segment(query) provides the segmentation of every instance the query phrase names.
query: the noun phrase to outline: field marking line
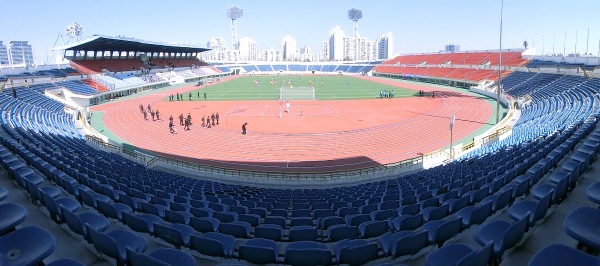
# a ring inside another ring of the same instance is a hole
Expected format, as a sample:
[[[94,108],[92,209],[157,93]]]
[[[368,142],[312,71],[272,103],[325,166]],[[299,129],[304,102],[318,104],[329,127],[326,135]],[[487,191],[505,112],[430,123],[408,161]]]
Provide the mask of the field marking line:
[[[213,99],[217,99],[231,92],[231,90],[228,91],[216,97],[211,98]]]
[[[323,105],[322,107],[324,108],[328,116],[330,113],[329,109],[327,105]]]
[[[334,105],[330,105],[332,108],[333,106],[333,109],[337,112],[338,116],[341,116],[341,114]]]
[[[233,112],[238,110],[239,109],[239,105],[236,105],[232,107],[224,114],[227,115],[232,115]]]
[[[376,95],[375,93],[368,91],[364,89],[362,90],[364,91],[371,94]]]
[[[263,111],[261,112],[260,117],[262,117],[265,112],[269,107],[269,105],[266,105]]]

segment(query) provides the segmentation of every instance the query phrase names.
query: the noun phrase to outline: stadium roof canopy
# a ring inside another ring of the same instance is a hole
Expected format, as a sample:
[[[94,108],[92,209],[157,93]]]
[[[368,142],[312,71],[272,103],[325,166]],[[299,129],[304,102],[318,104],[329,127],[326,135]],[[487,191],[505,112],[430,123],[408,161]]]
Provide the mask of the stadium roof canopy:
[[[124,37],[113,37],[98,35],[93,35],[92,37],[75,43],[57,47],[54,47],[53,50],[90,51],[121,51],[144,52],[184,53],[198,53],[207,51],[211,49],[197,47],[188,45],[174,45],[166,43],[154,42]]]

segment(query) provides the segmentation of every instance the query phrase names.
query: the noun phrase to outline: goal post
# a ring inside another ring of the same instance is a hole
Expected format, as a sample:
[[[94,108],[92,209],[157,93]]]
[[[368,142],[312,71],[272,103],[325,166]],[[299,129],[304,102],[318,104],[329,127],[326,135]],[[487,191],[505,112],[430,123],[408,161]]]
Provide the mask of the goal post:
[[[286,88],[285,86],[280,88],[280,100],[286,101],[287,100],[314,100],[316,99],[315,94],[315,90],[313,87],[307,86],[302,86],[298,87],[294,86],[293,88],[287,87]]]

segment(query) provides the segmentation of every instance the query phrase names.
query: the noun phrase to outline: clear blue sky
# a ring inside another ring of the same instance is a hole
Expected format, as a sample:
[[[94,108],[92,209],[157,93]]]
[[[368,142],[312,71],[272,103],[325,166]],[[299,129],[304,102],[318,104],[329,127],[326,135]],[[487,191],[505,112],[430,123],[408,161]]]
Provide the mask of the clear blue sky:
[[[81,1],[68,0],[54,1],[24,0],[9,0],[0,2],[2,22],[0,29],[0,40],[6,43],[11,40],[28,40],[33,46],[38,58],[43,61],[45,47],[52,48],[59,32],[64,32],[65,27],[74,21],[85,27],[86,35],[99,34],[114,36],[121,35],[155,41],[194,43],[204,47],[210,37],[223,37],[231,48],[230,22],[225,13],[229,6],[236,5],[244,8],[244,16],[239,19],[238,37],[251,37],[257,42],[259,51],[273,47],[280,49],[282,37],[289,34],[296,39],[298,47],[310,46],[316,54],[321,51],[322,41],[326,40],[331,27],[340,26],[348,36],[352,34],[352,23],[347,17],[347,9],[356,8],[363,10],[363,17],[359,23],[359,33],[372,41],[384,32],[392,32],[394,37],[394,54],[425,52],[437,52],[450,43],[460,45],[462,50],[498,49],[499,39],[500,0],[427,0],[413,1],[391,0],[313,0],[293,1],[249,0],[200,1],[180,0],[161,1],[113,0]],[[600,27],[598,16],[600,1],[596,0],[563,1],[557,0],[504,0],[504,23],[503,48],[520,47],[525,39],[531,46],[535,43],[538,52],[552,53],[553,42],[557,53],[562,53],[564,43],[568,54],[575,51],[575,32],[578,32],[577,51],[584,54],[586,47],[587,28],[590,27],[589,53],[598,54]],[[568,37],[565,44],[564,39],[565,31]]]

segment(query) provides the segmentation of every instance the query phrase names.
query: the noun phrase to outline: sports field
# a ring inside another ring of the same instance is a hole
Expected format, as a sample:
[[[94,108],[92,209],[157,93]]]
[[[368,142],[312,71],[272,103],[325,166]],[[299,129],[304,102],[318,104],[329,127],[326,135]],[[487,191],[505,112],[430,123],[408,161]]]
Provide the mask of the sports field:
[[[363,76],[352,77],[307,75],[303,76],[275,76],[278,80],[278,86],[270,86],[271,76],[229,77],[199,88],[191,84],[168,87],[133,97],[92,107],[101,119],[102,128],[96,127],[98,131],[114,135],[116,141],[143,149],[150,152],[205,165],[234,169],[299,173],[311,172],[347,171],[394,163],[421,156],[435,150],[447,148],[450,142],[448,123],[451,115],[456,115],[456,122],[453,128],[453,137],[456,143],[464,139],[471,140],[469,136],[490,126],[489,122],[493,112],[490,102],[465,90],[430,84]],[[294,94],[298,87],[308,87],[311,79],[316,88],[315,100],[285,99],[292,104],[290,110],[282,111],[281,82],[285,80],[287,86],[290,77],[292,81]],[[193,116],[194,125],[187,131],[177,122],[172,134],[168,127],[168,118],[186,114]],[[144,105],[151,104],[153,110],[160,110],[161,120],[144,119],[139,109],[140,104]],[[208,117],[214,114],[220,114],[220,121],[210,128],[202,126],[202,117]],[[170,103],[164,96],[177,93],[184,94],[184,101]],[[396,98],[379,99],[379,90],[394,90]],[[241,135],[242,124],[248,124],[248,135]],[[423,91],[428,95],[435,93],[435,97],[417,97],[419,91]],[[260,80],[260,86],[255,85],[255,79]],[[188,97],[190,92],[193,96],[191,102]],[[206,90],[207,100],[203,97]]]
[[[361,79],[345,76],[320,76],[316,75],[296,76],[279,75],[277,76],[248,76],[242,77],[226,82],[219,82],[191,91],[192,97],[192,101],[204,101],[204,94],[206,91],[206,100],[212,101],[235,100],[279,100],[281,92],[282,82],[285,82],[284,89],[289,90],[289,84],[290,78],[292,86],[298,90],[311,88],[311,82],[314,87],[316,100],[341,100],[346,99],[350,100],[379,98],[380,91],[394,91],[394,98],[402,98],[416,96],[418,93],[413,90],[410,90],[377,82],[371,82],[370,79]],[[189,101],[189,92],[185,92],[183,100]],[[275,81],[275,85],[270,84],[273,78]],[[167,97],[164,101],[168,101]]]

